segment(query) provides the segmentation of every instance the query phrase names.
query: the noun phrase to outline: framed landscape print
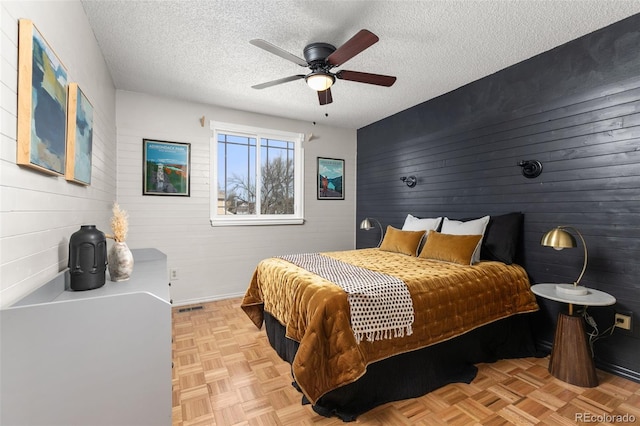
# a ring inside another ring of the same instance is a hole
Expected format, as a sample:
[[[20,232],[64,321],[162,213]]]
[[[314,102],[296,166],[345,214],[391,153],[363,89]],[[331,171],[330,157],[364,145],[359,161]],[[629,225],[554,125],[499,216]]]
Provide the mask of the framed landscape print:
[[[143,195],[178,196],[190,196],[190,144],[186,143],[172,142],[143,139]]]
[[[344,200],[344,186],[343,182],[344,176],[344,160],[318,157],[317,160],[317,172],[318,176],[317,189],[317,196],[318,200]]]
[[[54,175],[64,175],[66,159],[66,118],[67,96],[67,72],[51,48],[31,21],[26,19],[19,19],[18,72],[18,90],[17,163]]]
[[[86,185],[91,184],[92,150],[93,120],[93,107],[76,83],[70,83],[68,93],[67,122],[67,159],[65,176],[67,180]]]

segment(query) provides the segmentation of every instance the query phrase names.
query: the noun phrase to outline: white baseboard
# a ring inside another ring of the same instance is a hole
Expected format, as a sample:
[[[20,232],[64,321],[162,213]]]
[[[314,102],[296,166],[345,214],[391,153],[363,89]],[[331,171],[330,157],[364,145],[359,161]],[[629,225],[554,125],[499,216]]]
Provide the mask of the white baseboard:
[[[182,300],[178,301],[174,300],[172,306],[174,307],[190,305],[211,302],[221,300],[223,300],[240,297],[244,296],[245,292],[241,293],[225,294],[210,297],[198,298]]]

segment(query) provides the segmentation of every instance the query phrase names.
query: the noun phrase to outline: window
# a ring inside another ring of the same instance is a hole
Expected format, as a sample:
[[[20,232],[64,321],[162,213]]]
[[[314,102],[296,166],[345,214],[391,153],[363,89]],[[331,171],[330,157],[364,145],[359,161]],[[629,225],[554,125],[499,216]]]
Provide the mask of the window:
[[[303,165],[302,134],[285,132],[217,122],[212,122],[213,136],[211,143],[211,175],[212,179],[211,208],[211,224],[215,226],[236,225],[258,225],[299,224],[303,223]]]

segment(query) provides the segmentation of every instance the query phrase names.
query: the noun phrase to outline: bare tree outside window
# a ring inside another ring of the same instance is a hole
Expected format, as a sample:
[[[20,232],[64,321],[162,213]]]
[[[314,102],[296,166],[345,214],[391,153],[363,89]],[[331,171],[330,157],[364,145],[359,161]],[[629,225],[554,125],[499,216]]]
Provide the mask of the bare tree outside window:
[[[261,198],[261,214],[293,214],[294,210],[294,179],[293,160],[280,157],[276,157],[271,160],[261,168],[262,185]]]

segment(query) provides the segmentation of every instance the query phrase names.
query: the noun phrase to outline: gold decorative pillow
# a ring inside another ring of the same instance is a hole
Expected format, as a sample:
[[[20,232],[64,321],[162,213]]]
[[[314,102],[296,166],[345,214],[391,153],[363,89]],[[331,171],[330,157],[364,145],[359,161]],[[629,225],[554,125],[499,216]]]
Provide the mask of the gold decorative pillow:
[[[424,231],[403,231],[387,225],[387,229],[383,240],[379,248],[385,251],[395,252],[412,256],[416,256],[418,247],[425,233]]]
[[[432,259],[466,265],[472,265],[472,257],[483,235],[460,235],[442,234],[436,231],[430,230],[423,248],[419,255],[420,258]]]

